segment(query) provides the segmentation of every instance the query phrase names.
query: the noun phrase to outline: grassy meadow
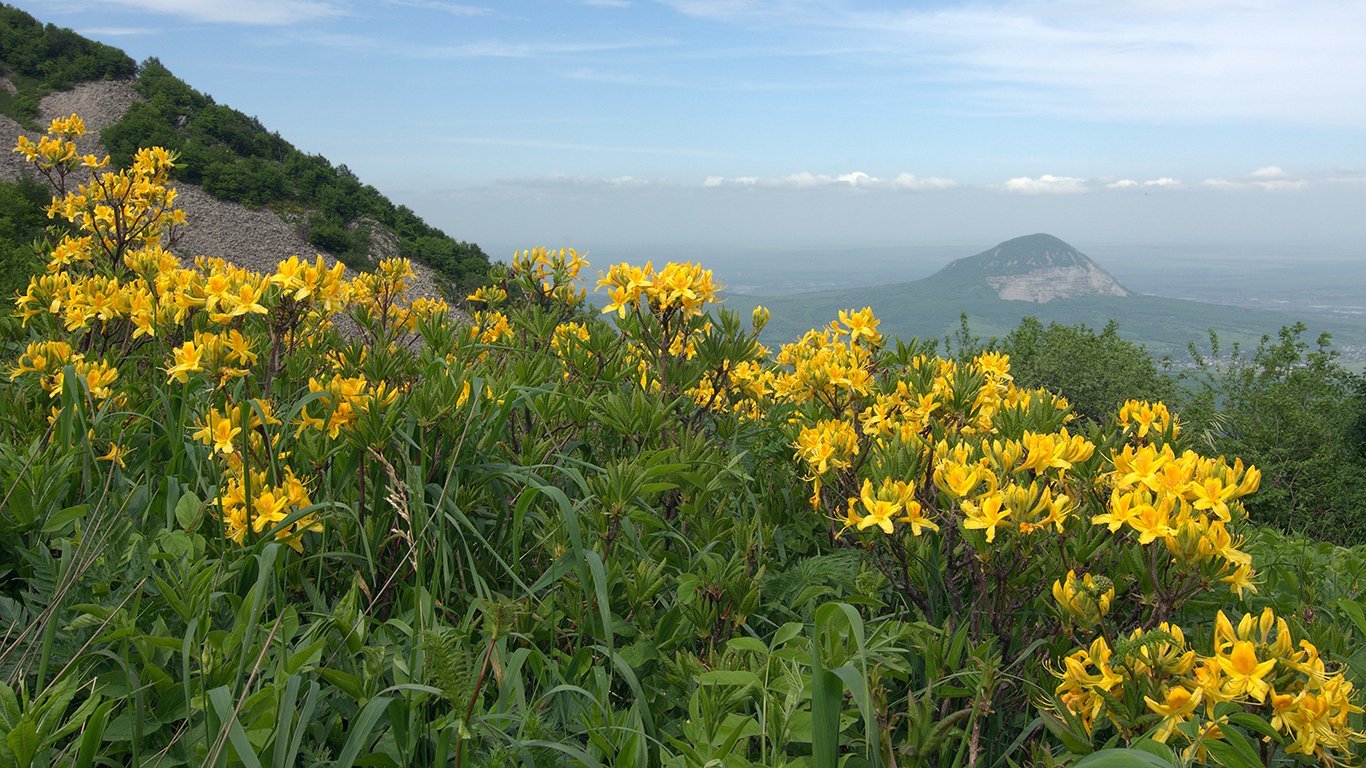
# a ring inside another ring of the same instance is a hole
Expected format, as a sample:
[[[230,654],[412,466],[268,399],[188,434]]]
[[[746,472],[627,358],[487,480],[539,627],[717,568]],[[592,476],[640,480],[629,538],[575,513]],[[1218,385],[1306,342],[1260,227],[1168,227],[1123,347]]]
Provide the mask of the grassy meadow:
[[[1265,480],[1257,466],[1216,452],[1165,403],[1132,399],[1094,419],[1057,393],[1016,383],[1009,356],[989,349],[944,358],[929,343],[885,337],[873,312],[850,305],[776,350],[760,344],[768,310],[721,306],[711,271],[691,263],[599,265],[596,311],[579,285],[592,269],[574,250],[530,249],[495,267],[457,320],[443,301],[408,298],[409,263],[392,258],[363,273],[285,253],[273,274],[256,274],[211,257],[182,262],[165,248],[184,221],[170,181],[176,154],[141,148],[123,171],[74,152],[81,121],[73,115],[17,148],[54,194],[40,270],[24,285],[4,329],[0,427],[0,766],[854,766],[1257,766],[1356,763],[1363,753],[1361,677],[1366,671],[1366,552],[1279,533],[1248,517]]]

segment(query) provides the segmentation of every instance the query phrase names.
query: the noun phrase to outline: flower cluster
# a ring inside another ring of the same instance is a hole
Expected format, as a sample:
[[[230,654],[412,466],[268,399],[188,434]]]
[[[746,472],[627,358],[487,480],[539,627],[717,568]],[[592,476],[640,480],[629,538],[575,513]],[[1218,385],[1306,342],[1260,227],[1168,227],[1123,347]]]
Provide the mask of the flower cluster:
[[[83,380],[91,397],[97,401],[105,400],[113,394],[112,387],[119,377],[118,369],[104,360],[89,360],[84,354],[73,351],[69,343],[62,341],[36,341],[30,343],[11,371],[9,379],[13,382],[26,374],[33,374],[37,376],[41,387],[51,399],[59,397],[64,387],[64,372],[67,366],[71,367],[75,374]]]
[[[248,484],[246,472],[240,467],[230,472],[220,498],[222,517],[228,538],[239,544],[244,544],[248,533],[259,534],[274,530],[274,537],[302,553],[301,535],[306,531],[321,532],[322,524],[313,513],[306,511],[312,505],[306,485],[288,467],[284,467],[282,480],[276,485],[271,485],[266,472],[252,470]]]
[[[268,398],[253,399],[245,409],[228,392],[264,380],[268,392],[291,354],[337,347],[328,332],[336,315],[348,312],[356,322],[369,347],[391,350],[401,334],[413,332],[424,319],[444,317],[449,309],[441,299],[407,300],[414,273],[407,259],[387,259],[373,272],[347,279],[343,265],[291,256],[265,274],[216,258],[198,257],[189,265],[166,249],[185,220],[169,178],[177,157],[161,148],[140,149],[125,170],[107,171],[108,158],[78,157],[75,142],[85,130],[77,116],[53,121],[46,136],[36,141],[21,136],[15,150],[48,178],[55,192],[48,216],[62,222],[66,232],[51,250],[45,270],[34,276],[16,302],[16,316],[41,339],[31,342],[11,370],[12,381],[31,375],[52,399],[61,396],[68,370],[80,377],[95,404],[128,397],[115,388],[135,388],[159,378],[180,390],[175,402],[184,403],[194,421],[190,436],[221,463],[220,503],[230,539],[242,543],[248,535],[276,527],[290,513],[307,506],[307,494],[291,468],[281,465],[279,424]],[[393,403],[399,391],[387,381],[371,381],[337,358],[332,377],[308,382],[314,399],[299,412],[296,436],[308,430],[337,440],[368,413]],[[310,516],[276,532],[297,548],[299,535],[320,523]],[[506,317],[493,319],[481,331],[487,339],[507,335]],[[123,465],[127,450],[116,443],[101,459]],[[122,377],[111,361],[136,374]]]
[[[876,330],[877,321],[868,307],[856,312],[841,312],[839,321],[820,331],[810,330],[799,341],[781,347],[774,361],[779,365],[790,369],[774,378],[773,386],[775,398],[794,403],[820,403],[835,412],[844,411],[854,398],[869,394],[874,384],[872,370],[874,356],[881,343],[881,337]]]
[[[75,113],[68,117],[55,119],[51,122],[47,133],[36,142],[23,135],[18,136],[16,147],[12,150],[22,155],[25,161],[34,165],[51,180],[55,182],[77,166],[98,170],[108,164],[108,157],[101,159],[93,155],[79,156],[76,142],[85,132],[85,122]]]
[[[547,249],[542,246],[530,249],[525,249],[514,254],[512,265],[513,274],[522,288],[529,291],[542,303],[557,303],[568,306],[578,306],[584,299],[587,290],[577,285],[581,271],[588,266],[588,262],[574,248]]]
[[[310,378],[308,386],[311,393],[322,393],[317,401],[319,416],[310,415],[308,405],[302,408],[299,415],[298,434],[311,430],[324,433],[331,439],[337,439],[342,432],[352,427],[360,417],[376,409],[392,405],[398,397],[399,391],[384,381],[374,385],[363,376],[348,377],[334,375],[324,383],[316,378]]]
[[[1179,421],[1174,418],[1165,404],[1133,400],[1128,400],[1121,406],[1118,417],[1118,424],[1136,438],[1142,439],[1151,433],[1154,437],[1162,436],[1168,439],[1174,438],[1180,431]]]
[[[1169,445],[1126,445],[1110,457],[1115,469],[1106,476],[1111,488],[1107,510],[1091,518],[1093,525],[1106,525],[1111,533],[1124,529],[1137,536],[1139,544],[1148,545],[1160,541],[1174,558],[1226,583],[1237,595],[1254,588],[1251,556],[1239,549],[1241,541],[1229,529],[1247,517],[1239,499],[1256,491],[1260,483],[1260,472],[1236,459],[1230,466],[1223,458],[1211,459],[1187,450],[1178,456]]]
[[[609,303],[602,309],[603,314],[615,313],[622,319],[629,313],[648,313],[662,319],[676,313],[685,318],[701,316],[705,305],[715,301],[719,286],[714,282],[713,273],[697,264],[670,262],[657,272],[650,261],[643,268],[624,263],[612,266],[599,280],[598,287],[609,289]]]
[[[1207,761],[1201,743],[1222,738],[1221,725],[1226,725],[1229,712],[1240,710],[1258,716],[1267,722],[1287,754],[1308,756],[1333,764],[1350,758],[1353,745],[1366,741],[1366,735],[1349,728],[1348,717],[1363,710],[1353,702],[1353,686],[1341,672],[1328,669],[1314,644],[1301,638],[1297,644],[1286,622],[1267,608],[1259,615],[1245,614],[1236,628],[1221,610],[1217,616],[1207,656],[1189,646],[1182,628],[1163,623],[1151,630],[1137,630],[1113,645],[1100,636],[1086,648],[1076,650],[1064,658],[1056,691],[1058,698],[1091,731],[1102,718],[1128,737],[1151,729],[1153,738],[1164,743],[1176,740],[1188,743],[1186,760]]]
[[[1114,586],[1109,578],[1088,573],[1078,577],[1074,570],[1069,570],[1065,580],[1060,579],[1054,582],[1052,589],[1052,595],[1066,618],[1077,627],[1086,628],[1094,626],[1109,612],[1115,596]]]

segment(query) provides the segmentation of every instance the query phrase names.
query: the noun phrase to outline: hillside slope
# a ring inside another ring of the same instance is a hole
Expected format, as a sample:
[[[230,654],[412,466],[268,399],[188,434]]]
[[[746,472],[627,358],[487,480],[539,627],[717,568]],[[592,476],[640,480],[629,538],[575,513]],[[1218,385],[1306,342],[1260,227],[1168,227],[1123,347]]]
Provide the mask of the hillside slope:
[[[217,103],[178,79],[153,59],[136,68],[136,78],[110,78],[121,66],[88,67],[55,83],[62,86],[77,76],[92,78],[61,89],[23,74],[27,70],[54,69],[56,65],[28,60],[75,46],[111,57],[122,53],[51,25],[44,26],[23,12],[0,5],[0,39],[27,42],[27,48],[0,48],[0,93],[44,94],[29,113],[0,109],[0,141],[8,151],[21,132],[32,136],[53,117],[80,114],[90,131],[81,152],[109,153],[117,166],[126,163],[140,146],[162,145],[181,154],[176,182],[190,227],[175,249],[180,256],[216,255],[259,269],[291,254],[322,254],[359,268],[371,267],[381,259],[401,255],[414,261],[421,293],[457,295],[484,278],[489,260],[477,245],[458,241],[425,223],[410,210],[394,204],[342,166],[334,166],[324,157],[305,154],[252,118]],[[27,171],[19,157],[0,151],[0,180],[14,181]],[[17,105],[14,98],[0,107]]]
[[[291,255],[322,254],[329,263],[335,261],[335,256],[310,244],[298,226],[285,221],[270,209],[253,209],[238,203],[217,199],[198,185],[182,181],[177,183],[179,205],[187,214],[187,228],[171,250],[186,260],[199,255],[220,256],[233,263],[259,271],[271,272],[278,261]],[[88,132],[78,144],[81,153],[102,154],[106,151],[101,141],[103,130],[118,121],[139,98],[131,81],[100,81],[83,83],[70,90],[50,94],[39,101],[37,119],[45,123],[56,117],[73,114],[83,115]],[[441,295],[439,281],[430,266],[415,262],[416,282],[414,288],[417,294],[435,298]],[[20,157],[6,151],[0,163],[0,180],[13,182],[29,171]],[[21,132],[36,140],[38,132],[25,130],[10,118],[0,115],[0,145],[13,147]],[[396,246],[389,244],[392,255],[397,255]]]

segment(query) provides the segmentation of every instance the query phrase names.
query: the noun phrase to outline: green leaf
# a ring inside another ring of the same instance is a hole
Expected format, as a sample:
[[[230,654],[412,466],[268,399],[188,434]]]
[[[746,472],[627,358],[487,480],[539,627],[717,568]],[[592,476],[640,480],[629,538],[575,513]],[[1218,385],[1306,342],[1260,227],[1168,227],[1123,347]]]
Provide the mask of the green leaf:
[[[87,514],[89,508],[89,504],[79,504],[59,511],[50,516],[44,524],[42,529],[44,533],[55,533],[63,530],[69,525]]]
[[[15,757],[15,764],[24,768],[30,766],[38,750],[40,743],[35,724],[25,715],[6,736],[6,742]]]
[[[326,680],[344,692],[358,702],[364,699],[364,689],[360,680],[352,674],[332,668],[321,668],[318,673]]]
[[[97,708],[85,723],[82,732],[76,757],[73,764],[74,768],[91,768],[94,758],[98,755],[107,723],[115,702],[109,700]]]
[[[1361,603],[1346,599],[1338,601],[1338,607],[1345,613],[1355,626],[1359,632],[1366,636],[1366,614]]]
[[[203,505],[200,499],[193,493],[187,491],[181,495],[175,506],[174,512],[177,521],[185,531],[195,531],[202,520]]]
[[[350,725],[348,729],[350,734],[334,766],[338,768],[351,768],[370,737],[376,724],[391,700],[391,697],[378,696],[368,702],[359,715]]]
[[[710,686],[724,686],[745,687],[759,684],[760,680],[754,673],[743,670],[712,670],[698,674],[697,681],[699,685]]]
[[[238,758],[246,768],[260,768],[260,763],[252,745],[235,714],[230,692],[226,686],[221,686],[208,692],[209,701],[222,723],[221,728],[227,729],[227,737],[237,754]]]
[[[1253,731],[1263,736],[1269,737],[1279,743],[1282,737],[1266,720],[1254,714],[1246,712],[1239,712],[1229,716],[1229,721],[1234,724]]]
[[[728,648],[733,650],[750,652],[765,655],[768,653],[768,647],[763,644],[763,642],[753,637],[743,636],[730,639],[726,644]]]

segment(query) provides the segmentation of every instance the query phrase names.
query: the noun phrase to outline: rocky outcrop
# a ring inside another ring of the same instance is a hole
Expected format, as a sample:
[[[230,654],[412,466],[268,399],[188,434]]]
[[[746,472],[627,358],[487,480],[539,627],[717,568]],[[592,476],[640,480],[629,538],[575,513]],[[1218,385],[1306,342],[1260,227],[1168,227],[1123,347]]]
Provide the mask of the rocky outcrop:
[[[1053,300],[1091,295],[1110,296],[1127,296],[1131,293],[1119,285],[1109,273],[1092,263],[1087,265],[1048,267],[1038,268],[1020,274],[987,277],[986,282],[1004,300],[1046,303]]]

